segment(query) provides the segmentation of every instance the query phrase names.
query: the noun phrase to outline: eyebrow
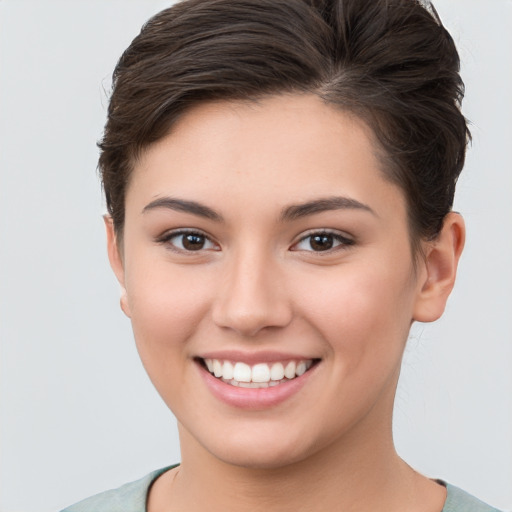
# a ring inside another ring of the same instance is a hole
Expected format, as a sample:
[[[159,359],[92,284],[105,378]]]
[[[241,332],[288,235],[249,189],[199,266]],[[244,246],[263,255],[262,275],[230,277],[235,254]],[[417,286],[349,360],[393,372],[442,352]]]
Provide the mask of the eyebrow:
[[[164,197],[154,200],[145,206],[142,213],[145,213],[154,209],[164,208],[182,212],[188,213],[205,218],[219,222],[224,220],[222,216],[214,210],[206,206],[194,201],[180,199],[169,197]]]
[[[376,216],[378,215],[369,206],[354,199],[346,197],[334,196],[332,197],[320,198],[300,204],[288,206],[282,210],[281,217],[282,221],[289,221],[298,219],[307,216],[327,211],[345,209],[353,209],[366,211]]]
[[[365,211],[377,215],[369,206],[354,199],[345,197],[335,196],[334,197],[320,198],[303,203],[289,206],[284,208],[281,212],[280,218],[283,222],[295,220],[311,215],[327,211],[346,209],[353,209]],[[188,213],[219,222],[224,222],[223,217],[216,211],[202,204],[195,201],[180,199],[169,197],[162,197],[151,202],[143,208],[143,213],[156,209],[163,208]]]

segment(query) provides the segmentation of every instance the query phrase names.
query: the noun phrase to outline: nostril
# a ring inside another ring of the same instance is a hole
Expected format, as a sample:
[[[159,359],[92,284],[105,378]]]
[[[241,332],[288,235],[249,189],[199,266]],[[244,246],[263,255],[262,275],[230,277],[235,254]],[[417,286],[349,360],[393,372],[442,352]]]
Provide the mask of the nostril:
[[[254,304],[252,308],[245,307],[241,304],[231,304],[218,309],[214,312],[213,319],[216,325],[224,329],[229,329],[238,333],[243,336],[252,337],[256,335],[263,330],[275,329],[284,327],[288,325],[292,318],[291,309],[284,305],[273,304],[269,303],[260,305]]]

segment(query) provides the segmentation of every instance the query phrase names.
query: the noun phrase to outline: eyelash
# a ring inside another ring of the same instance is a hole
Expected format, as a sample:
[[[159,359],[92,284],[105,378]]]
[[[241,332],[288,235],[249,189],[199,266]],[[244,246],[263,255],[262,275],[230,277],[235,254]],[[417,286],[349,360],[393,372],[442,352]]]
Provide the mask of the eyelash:
[[[165,233],[157,239],[157,242],[167,246],[172,250],[176,252],[183,253],[190,253],[199,252],[203,250],[219,250],[214,248],[217,246],[211,239],[207,234],[198,230],[190,229],[179,229],[181,230],[168,232]],[[191,235],[200,238],[204,239],[205,244],[211,244],[212,247],[205,248],[204,246],[199,248],[195,250],[187,249],[183,246],[183,238],[187,235]],[[181,243],[182,247],[178,247],[174,244],[172,242],[173,239],[179,238],[180,236],[182,241]]]
[[[325,230],[318,230],[312,231],[301,237],[299,241],[292,246],[292,250],[297,251],[311,252],[320,254],[325,253],[331,253],[335,251],[345,249],[355,244],[354,240],[338,232],[324,229]],[[324,250],[315,251],[313,250],[296,248],[302,243],[310,239],[309,246],[311,247],[313,237],[331,237],[334,241],[339,243]]]
[[[300,251],[316,253],[331,253],[334,251],[345,249],[350,246],[354,245],[355,241],[337,232],[323,229],[325,230],[320,230],[312,231],[301,237],[299,241],[295,243],[291,246],[290,250],[295,251]],[[216,245],[207,234],[198,230],[190,229],[182,229],[165,233],[157,239],[157,242],[166,245],[173,251],[181,253],[190,253],[199,252],[205,250],[218,250]],[[332,247],[329,247],[324,250],[314,251],[311,245],[313,237],[327,237],[333,239]],[[188,249],[183,246],[183,237],[190,235],[200,238],[204,240],[203,246],[196,249]],[[300,244],[306,241],[310,239],[309,245],[311,249],[298,248]],[[181,237],[181,247],[177,247],[171,240]],[[208,244],[212,245],[209,247],[203,247]]]

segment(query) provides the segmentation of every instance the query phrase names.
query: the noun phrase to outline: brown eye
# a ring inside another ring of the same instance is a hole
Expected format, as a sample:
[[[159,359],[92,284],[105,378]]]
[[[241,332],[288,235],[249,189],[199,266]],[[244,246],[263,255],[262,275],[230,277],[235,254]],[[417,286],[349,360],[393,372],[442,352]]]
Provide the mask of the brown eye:
[[[181,235],[182,239],[181,243],[184,249],[191,251],[196,251],[204,248],[206,240],[203,235],[190,233],[188,234]]]
[[[354,244],[354,240],[335,232],[320,231],[311,233],[303,238],[290,249],[296,251],[321,252],[325,252],[345,248]]]
[[[314,235],[309,238],[310,242],[309,243],[312,250],[317,251],[323,251],[328,250],[332,248],[334,244],[334,239],[333,235],[327,234],[322,234],[318,235]]]
[[[168,246],[175,251],[182,252],[195,252],[203,250],[219,250],[219,247],[207,236],[201,232],[189,231],[180,231],[176,231],[165,234],[157,241]]]

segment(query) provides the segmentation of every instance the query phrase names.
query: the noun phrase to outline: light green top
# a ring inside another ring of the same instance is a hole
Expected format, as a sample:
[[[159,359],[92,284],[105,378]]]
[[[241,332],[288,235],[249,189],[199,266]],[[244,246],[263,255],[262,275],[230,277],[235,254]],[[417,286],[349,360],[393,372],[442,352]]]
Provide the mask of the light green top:
[[[166,471],[177,466],[173,465],[153,472],[141,479],[134,482],[128,483],[117,489],[110,490],[91,497],[67,508],[61,512],[146,512],[146,504],[148,492],[153,482],[162,474]],[[457,487],[441,482],[447,489],[447,498],[444,506],[442,512],[499,512],[498,510],[480,501]]]

